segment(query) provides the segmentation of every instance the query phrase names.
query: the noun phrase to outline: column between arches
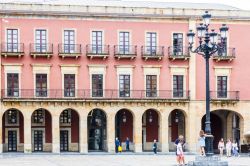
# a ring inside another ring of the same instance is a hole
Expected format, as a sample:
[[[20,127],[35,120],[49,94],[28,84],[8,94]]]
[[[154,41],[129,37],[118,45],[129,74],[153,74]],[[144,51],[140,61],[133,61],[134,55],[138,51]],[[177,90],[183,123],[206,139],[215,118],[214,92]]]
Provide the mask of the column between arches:
[[[160,110],[161,114],[160,121],[160,138],[159,142],[161,142],[161,151],[164,152],[169,152],[169,147],[168,136],[169,138],[168,133],[169,133],[168,130],[169,130],[168,123],[168,119],[169,113],[165,110]]]
[[[88,113],[84,111],[80,111],[79,114],[80,118],[78,119],[80,119],[79,128],[79,148],[80,148],[79,152],[82,153],[88,153],[88,137],[87,139],[88,133],[88,128],[87,123],[88,123],[87,121]]]
[[[33,110],[27,110],[27,108],[23,114],[24,118],[24,153],[32,153],[32,149],[31,134],[31,118]]]

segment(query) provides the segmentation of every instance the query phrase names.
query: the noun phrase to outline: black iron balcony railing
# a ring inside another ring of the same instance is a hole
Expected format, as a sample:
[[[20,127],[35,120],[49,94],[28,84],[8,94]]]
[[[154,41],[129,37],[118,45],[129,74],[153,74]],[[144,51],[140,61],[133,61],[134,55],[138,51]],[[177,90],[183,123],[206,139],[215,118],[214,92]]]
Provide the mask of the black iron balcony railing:
[[[2,43],[1,46],[1,55],[8,56],[20,56],[24,55],[24,43]]]
[[[114,48],[114,56],[119,59],[124,58],[130,58],[132,59],[136,57],[137,55],[137,46],[135,45],[115,45]]]
[[[142,57],[145,59],[159,59],[159,60],[163,58],[164,54],[164,47],[162,46],[142,46],[141,49]]]
[[[211,100],[229,100],[238,101],[239,99],[239,91],[210,91]]]
[[[87,56],[92,58],[95,57],[106,58],[110,53],[110,46],[108,45],[102,45],[88,44],[90,45],[86,45],[86,54]]]
[[[58,44],[58,50],[59,56],[66,57],[77,57],[81,55],[81,44],[69,44],[61,43],[63,44]]]
[[[178,46],[171,46],[169,47],[168,48],[168,52],[169,58],[174,60],[177,59],[185,59],[185,60],[189,58],[190,58],[189,48],[188,47]]]
[[[169,90],[114,90],[110,89],[108,90],[94,89],[76,90],[72,89],[69,91],[70,90],[56,89],[51,89],[47,90],[43,89],[42,90],[28,89],[15,89],[15,92],[11,93],[7,90],[6,89],[2,89],[1,94],[2,99],[20,100],[27,99],[34,99],[51,100],[55,99],[57,100],[64,99],[62,100],[69,99],[87,100],[98,99],[110,99],[114,100],[125,99],[139,99],[137,100],[144,99],[150,99],[173,100],[189,100],[189,91],[183,91],[176,93],[175,91]]]
[[[53,54],[53,44],[49,43],[31,43],[30,46],[30,55],[35,56],[33,57],[40,56],[52,56]]]
[[[235,59],[236,53],[236,49],[234,48],[224,48],[226,49],[221,49],[216,52],[213,56],[213,59],[217,61],[224,61],[222,60],[230,61],[234,59]]]

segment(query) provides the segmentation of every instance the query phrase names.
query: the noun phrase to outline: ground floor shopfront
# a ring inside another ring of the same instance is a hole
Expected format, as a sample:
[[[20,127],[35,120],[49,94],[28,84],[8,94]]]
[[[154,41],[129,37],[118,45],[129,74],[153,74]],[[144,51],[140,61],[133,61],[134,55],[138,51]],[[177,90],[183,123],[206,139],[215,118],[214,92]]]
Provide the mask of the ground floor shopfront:
[[[86,153],[94,151],[106,151],[112,153],[115,151],[115,138],[119,137],[125,150],[125,142],[126,138],[130,138],[130,150],[136,152],[151,151],[154,138],[158,141],[159,151],[164,152],[174,151],[173,141],[180,135],[184,135],[187,143],[186,150],[191,151],[197,151],[197,139],[201,128],[204,128],[205,114],[205,101],[178,101],[174,102],[166,101],[99,101],[3,101],[1,105],[0,132],[0,148],[1,152],[23,152],[27,153],[43,151],[56,153],[65,152],[75,152]],[[250,139],[247,134],[250,130],[250,102],[215,102],[211,102],[211,114],[212,130],[214,137],[214,147],[216,148],[217,143],[220,138],[237,140],[241,144],[250,142]]]

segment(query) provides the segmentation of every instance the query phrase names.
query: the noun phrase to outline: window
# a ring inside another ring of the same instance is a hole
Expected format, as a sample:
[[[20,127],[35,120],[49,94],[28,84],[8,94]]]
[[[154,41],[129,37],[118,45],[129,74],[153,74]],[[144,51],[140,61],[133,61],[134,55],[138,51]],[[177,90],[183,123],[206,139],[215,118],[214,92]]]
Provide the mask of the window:
[[[60,123],[71,123],[71,110],[65,110],[61,113],[60,118]]]
[[[75,74],[64,74],[64,97],[75,97]]]
[[[223,44],[222,42],[218,44],[221,46],[225,45],[224,46],[223,48],[218,50],[218,56],[227,56],[227,37],[226,39],[225,37],[224,42]]]
[[[173,78],[173,97],[183,97],[183,75],[174,75]]]
[[[39,123],[37,124],[41,123],[40,124],[44,122],[44,111],[42,109],[38,109],[40,110],[37,110],[34,112],[32,118],[33,116],[32,121],[32,123]]]
[[[16,29],[7,29],[7,51],[10,52],[17,52],[19,51],[18,46],[18,30]]]
[[[44,30],[38,29],[40,30],[36,30],[35,35],[35,51],[38,52],[47,52],[47,34],[46,30]]]
[[[154,32],[147,32],[146,37],[146,50],[147,54],[154,55],[156,54],[156,48],[157,44],[156,33]]]
[[[181,33],[174,33],[173,36],[173,54],[176,55],[183,55],[183,34]]]
[[[47,74],[36,74],[36,97],[47,97]]]
[[[103,50],[102,35],[102,31],[92,31],[92,53],[99,54],[101,54]]]
[[[64,53],[74,53],[75,51],[75,31],[73,30],[64,30]]]
[[[92,97],[103,97],[103,75],[101,74],[93,74],[92,77]]]
[[[119,93],[120,97],[130,97],[130,75],[120,75],[119,78]]]
[[[147,75],[146,78],[146,97],[157,97],[157,75]]]
[[[7,113],[7,120],[8,124],[17,124],[17,119],[18,115],[17,114],[17,110],[8,110]]]
[[[227,98],[227,76],[217,76],[217,97],[220,98]]]
[[[7,96],[10,97],[18,97],[19,95],[19,75],[16,73],[8,73],[7,76]]]
[[[129,32],[120,32],[119,35],[119,53],[122,54],[129,54],[130,50],[129,52],[130,49],[129,46],[130,48],[129,44],[130,46],[129,37]]]

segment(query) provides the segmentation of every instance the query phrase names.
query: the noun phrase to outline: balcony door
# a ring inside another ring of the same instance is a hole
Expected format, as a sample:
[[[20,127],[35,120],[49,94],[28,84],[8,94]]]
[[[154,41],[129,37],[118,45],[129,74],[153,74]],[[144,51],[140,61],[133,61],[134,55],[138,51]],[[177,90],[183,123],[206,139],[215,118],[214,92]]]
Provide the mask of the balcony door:
[[[92,31],[92,53],[97,54],[102,54],[103,50],[103,42],[102,44],[103,36],[102,31]]]
[[[7,29],[7,52],[18,52],[19,48],[18,50],[18,30],[16,29]]]
[[[173,36],[173,54],[176,55],[183,55],[183,34],[181,33],[174,33]]]
[[[64,97],[75,97],[75,74],[64,74]]]
[[[47,74],[36,74],[36,97],[47,97]]]
[[[119,32],[119,54],[125,54],[123,55],[128,54],[129,54],[130,50],[129,45],[130,45],[129,36],[129,32]]]
[[[92,97],[103,97],[103,75],[101,74],[92,74]]]
[[[36,52],[41,53],[47,52],[47,34],[46,30],[44,30],[38,29],[37,31],[36,29],[35,36],[35,50]]]
[[[156,55],[157,47],[157,34],[154,32],[147,32],[146,37],[146,53],[153,56],[154,55]]]
[[[64,30],[64,53],[74,53],[75,51],[75,31],[73,30]]]
[[[227,85],[227,76],[217,76],[217,98],[225,98],[229,97],[227,95],[227,88],[228,90]]]
[[[146,97],[157,97],[157,75],[147,75],[146,78]]]
[[[183,75],[174,75],[173,78],[173,97],[178,98],[184,97],[183,96]]]
[[[7,96],[10,97],[19,97],[19,74],[17,73],[7,73]]]

